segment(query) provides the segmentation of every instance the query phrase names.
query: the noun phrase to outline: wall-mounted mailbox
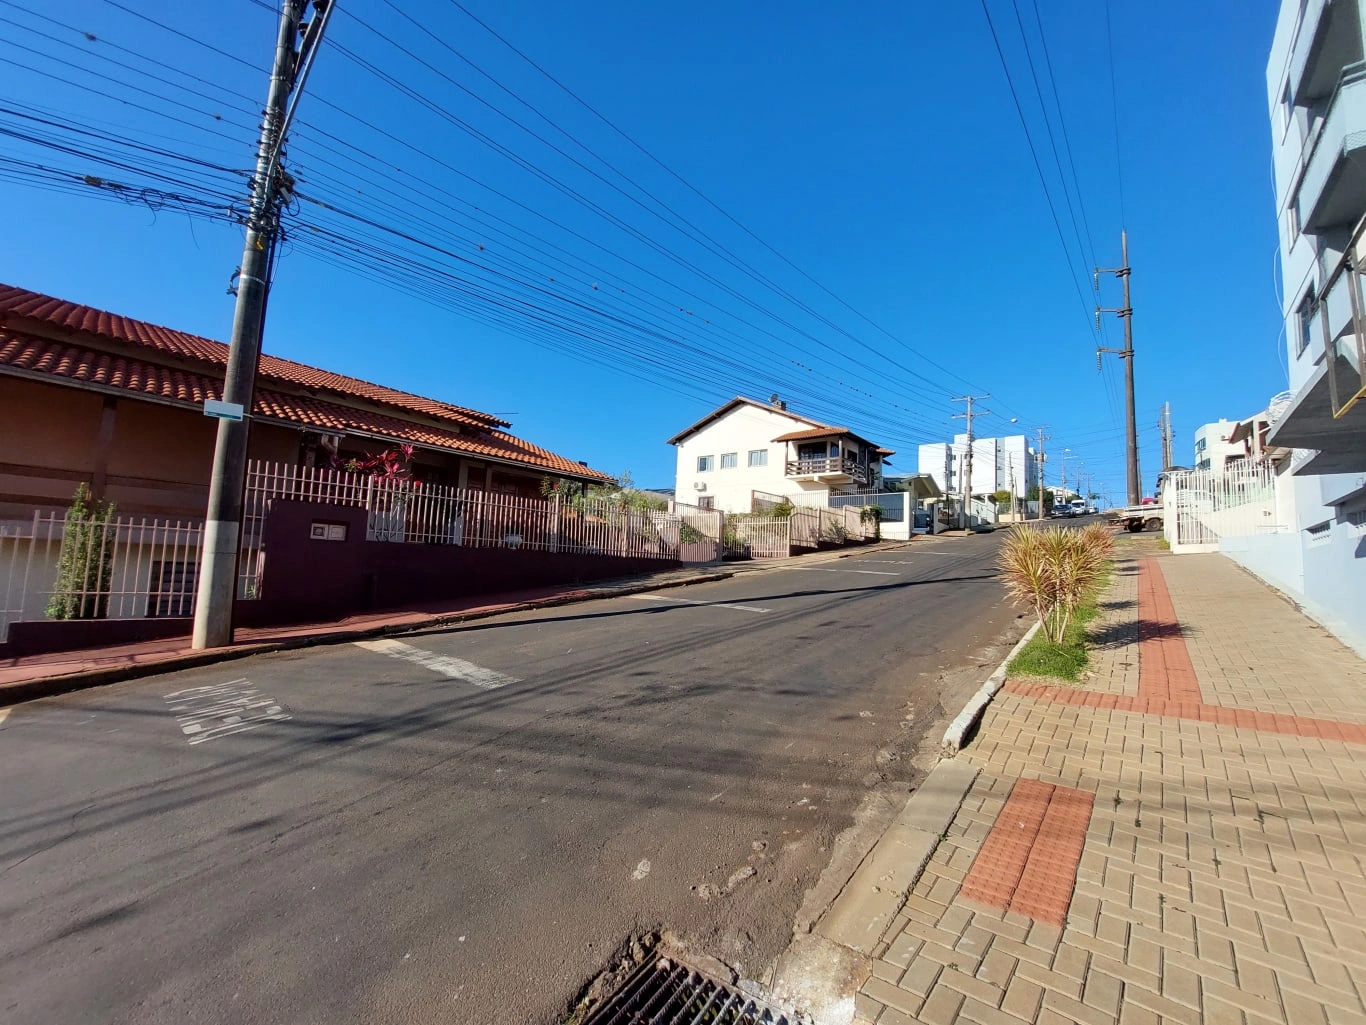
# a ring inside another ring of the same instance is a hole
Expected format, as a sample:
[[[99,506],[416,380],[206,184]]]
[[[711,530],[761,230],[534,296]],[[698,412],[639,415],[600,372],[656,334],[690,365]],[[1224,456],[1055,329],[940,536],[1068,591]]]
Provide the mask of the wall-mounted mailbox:
[[[348,534],[348,524],[323,521],[312,521],[310,532],[310,538],[315,540],[332,541],[346,541]]]

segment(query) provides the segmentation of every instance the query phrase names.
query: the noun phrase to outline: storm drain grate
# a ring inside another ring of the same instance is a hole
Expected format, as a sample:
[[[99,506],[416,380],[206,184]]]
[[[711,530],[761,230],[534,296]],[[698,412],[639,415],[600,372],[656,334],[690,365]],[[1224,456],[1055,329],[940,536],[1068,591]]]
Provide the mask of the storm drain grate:
[[[739,990],[665,958],[659,958],[635,971],[621,989],[585,1019],[581,1025],[793,1025],[787,1016],[764,1005]]]

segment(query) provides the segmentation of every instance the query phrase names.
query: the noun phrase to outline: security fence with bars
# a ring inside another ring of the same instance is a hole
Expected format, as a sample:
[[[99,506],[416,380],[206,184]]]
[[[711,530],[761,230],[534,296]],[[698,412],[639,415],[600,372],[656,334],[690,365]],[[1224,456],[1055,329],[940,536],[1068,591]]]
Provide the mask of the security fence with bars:
[[[189,616],[193,611],[203,534],[202,522],[170,521],[145,517],[75,518],[59,513],[35,513],[30,522],[0,527],[0,642],[10,623],[35,620],[120,619]]]
[[[1207,470],[1176,471],[1168,474],[1163,485],[1161,511],[1164,533],[1174,551],[1217,550],[1220,539],[1281,532],[1289,529],[1278,514],[1275,471],[1269,463],[1254,464]]]

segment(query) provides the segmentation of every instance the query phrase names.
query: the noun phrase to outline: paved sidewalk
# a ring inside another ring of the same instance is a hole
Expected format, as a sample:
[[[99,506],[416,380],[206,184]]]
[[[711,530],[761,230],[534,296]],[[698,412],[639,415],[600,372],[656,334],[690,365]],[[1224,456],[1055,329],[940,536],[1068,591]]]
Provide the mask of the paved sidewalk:
[[[1153,549],[1138,558],[1123,556],[1101,620],[1106,642],[1093,662],[1094,677],[1076,687],[1050,687],[1012,679],[987,711],[978,736],[957,758],[982,770],[903,907],[874,948],[873,972],[855,999],[857,1019],[879,1025],[907,1023],[1189,1025],[1326,1025],[1366,1019],[1366,663],[1222,555],[1166,556]]]

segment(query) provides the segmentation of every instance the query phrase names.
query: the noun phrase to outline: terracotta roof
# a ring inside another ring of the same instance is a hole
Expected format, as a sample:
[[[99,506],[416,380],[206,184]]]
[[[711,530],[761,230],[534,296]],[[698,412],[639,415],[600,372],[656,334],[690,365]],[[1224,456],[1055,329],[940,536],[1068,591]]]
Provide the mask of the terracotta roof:
[[[773,439],[774,442],[783,442],[809,440],[846,435],[853,433],[849,429],[842,427],[819,427],[810,429],[792,432]]]
[[[135,345],[162,354],[226,367],[229,349],[224,343],[115,314],[0,283],[0,318],[21,317],[72,333],[79,332]],[[508,422],[486,414],[265,354],[260,360],[260,377],[315,390],[325,390],[471,426],[486,428],[511,426]]]
[[[292,395],[266,387],[257,388],[253,411],[257,417],[327,430],[356,432],[528,466],[551,472],[604,482],[610,477],[496,429],[463,433],[309,396]],[[162,366],[64,343],[0,329],[0,371],[9,367],[79,383],[139,393],[192,409],[221,396],[221,381],[212,376]]]

